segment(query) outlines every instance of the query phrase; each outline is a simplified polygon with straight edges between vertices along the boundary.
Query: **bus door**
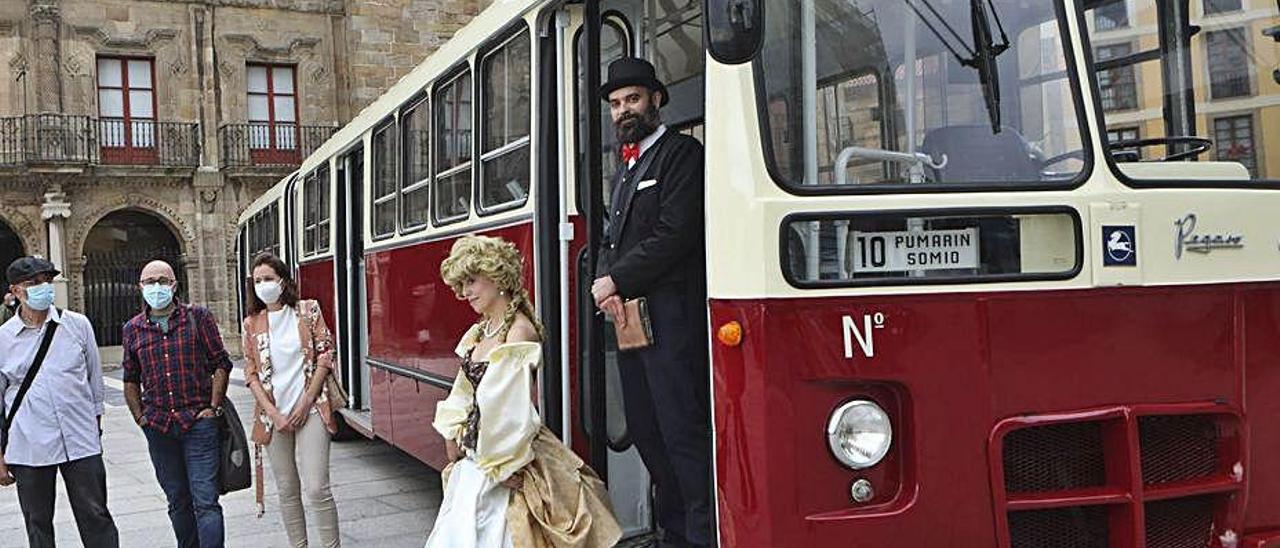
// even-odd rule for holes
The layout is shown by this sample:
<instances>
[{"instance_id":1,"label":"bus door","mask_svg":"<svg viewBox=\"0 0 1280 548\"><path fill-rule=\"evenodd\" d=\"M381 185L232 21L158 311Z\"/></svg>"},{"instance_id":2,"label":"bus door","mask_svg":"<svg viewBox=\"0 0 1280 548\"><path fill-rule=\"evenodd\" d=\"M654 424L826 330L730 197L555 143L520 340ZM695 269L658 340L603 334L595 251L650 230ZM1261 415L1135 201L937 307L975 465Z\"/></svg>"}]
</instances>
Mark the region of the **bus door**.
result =
<instances>
[{"instance_id":1,"label":"bus door","mask_svg":"<svg viewBox=\"0 0 1280 548\"><path fill-rule=\"evenodd\" d=\"M363 147L358 147L338 157L336 166L335 267L337 336L341 375L350 396L350 412L344 414L348 422L366 434L372 433L369 406L368 364L365 360L367 340L364 245L363 237L364 157Z\"/></svg>"},{"instance_id":2,"label":"bus door","mask_svg":"<svg viewBox=\"0 0 1280 548\"><path fill-rule=\"evenodd\" d=\"M576 202L586 241L575 259L577 285L573 290L577 313L575 333L580 367L577 401L583 428L588 434L592 464L608 483L614 509L627 537L644 536L654 531L651 479L627 432L617 360L617 348L612 326L596 313L590 290L598 245L604 231L613 175L618 167L618 146L607 105L600 100L597 91L612 61L625 56L640 56L652 62L671 95L669 103L662 109L662 118L668 129L687 133L701 139L704 114L704 53L702 41L702 2L694 0L606 0L585 3L582 27L574 35L575 58L572 81L578 83L575 118Z\"/></svg>"}]
</instances>

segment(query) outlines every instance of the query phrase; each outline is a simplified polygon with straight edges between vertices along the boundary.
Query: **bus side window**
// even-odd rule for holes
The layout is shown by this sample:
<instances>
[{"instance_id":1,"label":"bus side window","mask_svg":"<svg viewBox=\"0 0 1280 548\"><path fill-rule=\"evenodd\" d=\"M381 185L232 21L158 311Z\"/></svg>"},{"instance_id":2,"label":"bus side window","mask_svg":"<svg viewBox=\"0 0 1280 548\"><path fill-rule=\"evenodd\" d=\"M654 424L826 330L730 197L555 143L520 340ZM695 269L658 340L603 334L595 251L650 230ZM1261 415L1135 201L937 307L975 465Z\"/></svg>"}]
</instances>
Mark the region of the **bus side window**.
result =
<instances>
[{"instance_id":1,"label":"bus side window","mask_svg":"<svg viewBox=\"0 0 1280 548\"><path fill-rule=\"evenodd\" d=\"M482 143L481 150L480 211L517 207L524 203L529 193L530 173L531 59L529 33L523 30L484 58L481 65Z\"/></svg>"},{"instance_id":2,"label":"bus side window","mask_svg":"<svg viewBox=\"0 0 1280 548\"><path fill-rule=\"evenodd\" d=\"M470 209L472 142L472 82L470 70L466 70L439 88L434 96L435 174L432 194L433 212L436 224L445 224L466 218Z\"/></svg>"}]
</instances>

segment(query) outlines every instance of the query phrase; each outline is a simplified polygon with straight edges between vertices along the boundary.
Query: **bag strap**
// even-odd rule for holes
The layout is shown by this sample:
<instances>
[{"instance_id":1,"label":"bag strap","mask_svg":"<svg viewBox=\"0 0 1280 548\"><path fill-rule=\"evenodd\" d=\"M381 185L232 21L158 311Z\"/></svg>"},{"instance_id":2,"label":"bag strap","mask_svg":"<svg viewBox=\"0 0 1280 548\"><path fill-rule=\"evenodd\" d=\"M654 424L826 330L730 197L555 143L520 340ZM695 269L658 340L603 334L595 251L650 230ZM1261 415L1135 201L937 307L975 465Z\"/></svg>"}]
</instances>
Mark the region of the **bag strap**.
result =
<instances>
[{"instance_id":1,"label":"bag strap","mask_svg":"<svg viewBox=\"0 0 1280 548\"><path fill-rule=\"evenodd\" d=\"M22 382L13 404L4 418L3 430L0 434L0 454L7 450L9 438L9 431L14 419L44 360L50 347L54 335L58 328L59 323L55 321L49 321L39 348L29 369Z\"/></svg>"}]
</instances>

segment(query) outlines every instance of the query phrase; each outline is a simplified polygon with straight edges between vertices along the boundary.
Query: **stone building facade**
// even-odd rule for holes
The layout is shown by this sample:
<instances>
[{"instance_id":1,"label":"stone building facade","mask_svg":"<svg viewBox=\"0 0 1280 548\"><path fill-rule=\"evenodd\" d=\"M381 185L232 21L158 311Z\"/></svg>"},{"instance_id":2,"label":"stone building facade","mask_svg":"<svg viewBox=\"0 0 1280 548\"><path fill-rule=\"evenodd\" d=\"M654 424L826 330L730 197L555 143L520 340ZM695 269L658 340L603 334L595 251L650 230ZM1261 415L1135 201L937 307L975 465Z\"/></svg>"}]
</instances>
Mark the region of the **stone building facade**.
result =
<instances>
[{"instance_id":1,"label":"stone building facade","mask_svg":"<svg viewBox=\"0 0 1280 548\"><path fill-rule=\"evenodd\" d=\"M141 306L131 282L147 257L162 257L177 263L188 300L211 306L228 338L237 332L235 257L236 221L241 211L264 190L292 171L301 159L472 18L489 0L11 0L0 3L0 64L11 77L0 83L0 263L22 253L46 255L64 271L58 283L61 305L86 312L98 325L101 345L117 344L118 321Z\"/></svg>"}]
</instances>

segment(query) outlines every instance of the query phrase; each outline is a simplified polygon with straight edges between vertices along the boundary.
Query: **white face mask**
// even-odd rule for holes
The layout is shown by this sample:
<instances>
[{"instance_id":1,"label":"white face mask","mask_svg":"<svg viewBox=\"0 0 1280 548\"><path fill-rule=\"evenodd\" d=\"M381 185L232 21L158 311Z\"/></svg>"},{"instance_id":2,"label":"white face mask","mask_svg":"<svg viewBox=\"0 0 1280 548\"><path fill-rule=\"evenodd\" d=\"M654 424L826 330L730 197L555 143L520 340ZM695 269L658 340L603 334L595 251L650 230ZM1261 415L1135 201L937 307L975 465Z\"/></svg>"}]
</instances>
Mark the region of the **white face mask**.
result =
<instances>
[{"instance_id":1,"label":"white face mask","mask_svg":"<svg viewBox=\"0 0 1280 548\"><path fill-rule=\"evenodd\" d=\"M255 293L263 302L269 305L274 304L278 301L282 294L282 287L279 281L267 281L256 283L254 287Z\"/></svg>"}]
</instances>

